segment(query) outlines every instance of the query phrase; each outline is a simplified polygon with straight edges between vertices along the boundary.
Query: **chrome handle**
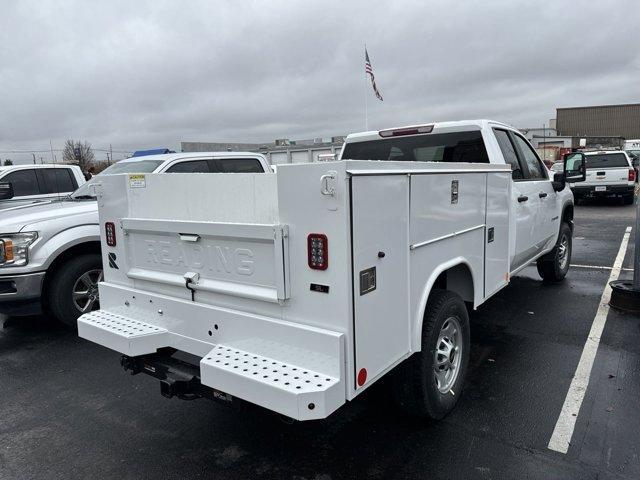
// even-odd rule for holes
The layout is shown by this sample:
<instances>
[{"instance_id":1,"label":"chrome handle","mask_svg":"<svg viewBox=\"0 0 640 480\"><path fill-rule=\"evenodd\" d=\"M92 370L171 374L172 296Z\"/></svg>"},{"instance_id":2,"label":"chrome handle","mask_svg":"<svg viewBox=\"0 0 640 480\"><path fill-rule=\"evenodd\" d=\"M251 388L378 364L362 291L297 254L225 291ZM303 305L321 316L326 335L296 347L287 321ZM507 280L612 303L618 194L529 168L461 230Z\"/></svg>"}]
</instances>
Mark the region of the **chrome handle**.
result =
<instances>
[{"instance_id":1,"label":"chrome handle","mask_svg":"<svg viewBox=\"0 0 640 480\"><path fill-rule=\"evenodd\" d=\"M196 234L187 234L181 233L180 232L179 237L182 241L192 242L196 242L200 239L200 235Z\"/></svg>"},{"instance_id":2,"label":"chrome handle","mask_svg":"<svg viewBox=\"0 0 640 480\"><path fill-rule=\"evenodd\" d=\"M320 177L321 189L321 195L334 196L335 194L335 187L329 183L330 180L335 181L337 172L331 171L325 174Z\"/></svg>"}]
</instances>

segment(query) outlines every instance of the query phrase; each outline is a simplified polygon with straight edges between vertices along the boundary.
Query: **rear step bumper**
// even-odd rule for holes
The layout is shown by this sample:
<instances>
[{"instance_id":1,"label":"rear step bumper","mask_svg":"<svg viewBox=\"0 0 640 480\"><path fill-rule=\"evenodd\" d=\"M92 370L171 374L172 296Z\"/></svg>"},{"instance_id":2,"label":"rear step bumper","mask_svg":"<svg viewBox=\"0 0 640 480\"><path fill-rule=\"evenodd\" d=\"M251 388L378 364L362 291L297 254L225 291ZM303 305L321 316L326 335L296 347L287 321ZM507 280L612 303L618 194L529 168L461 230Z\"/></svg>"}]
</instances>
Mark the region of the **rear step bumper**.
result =
<instances>
[{"instance_id":1,"label":"rear step bumper","mask_svg":"<svg viewBox=\"0 0 640 480\"><path fill-rule=\"evenodd\" d=\"M171 331L168 327L175 324L170 318L162 317L167 322L163 325L154 318L150 320L140 309L121 311L100 310L83 315L78 321L78 336L120 352L130 358L155 354L159 349L172 348L200 356L198 376L202 385L261 406L297 420L305 420L325 418L345 402L345 390L342 351L343 334L270 319L279 325L273 329L277 337L258 337L256 329L248 330L246 336L223 343L208 343L207 352L202 358L202 339L186 338L181 332ZM169 379L162 392L168 395L182 394L179 389L189 385L176 384ZM318 345L322 349L310 350L309 345ZM262 333L273 330L263 328Z\"/></svg>"},{"instance_id":2,"label":"rear step bumper","mask_svg":"<svg viewBox=\"0 0 640 480\"><path fill-rule=\"evenodd\" d=\"M633 195L635 187L634 185L609 185L605 184L599 186L605 186L607 190L596 191L597 185L588 185L572 186L571 189L574 195L585 196L602 196L625 195Z\"/></svg>"}]
</instances>

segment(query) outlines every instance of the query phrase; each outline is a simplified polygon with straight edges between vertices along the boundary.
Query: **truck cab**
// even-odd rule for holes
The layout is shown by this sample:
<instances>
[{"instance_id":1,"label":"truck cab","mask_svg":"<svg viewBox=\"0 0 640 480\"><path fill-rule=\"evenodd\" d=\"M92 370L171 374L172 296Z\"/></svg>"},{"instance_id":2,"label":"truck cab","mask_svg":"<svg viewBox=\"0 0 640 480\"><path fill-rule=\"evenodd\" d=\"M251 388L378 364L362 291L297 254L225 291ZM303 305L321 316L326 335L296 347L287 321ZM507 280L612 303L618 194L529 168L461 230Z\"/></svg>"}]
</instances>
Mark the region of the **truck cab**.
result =
<instances>
[{"instance_id":1,"label":"truck cab","mask_svg":"<svg viewBox=\"0 0 640 480\"><path fill-rule=\"evenodd\" d=\"M67 196L85 183L85 179L80 168L76 165L56 164L42 164L38 165L15 165L0 167L0 210L27 204L36 203Z\"/></svg>"},{"instance_id":2,"label":"truck cab","mask_svg":"<svg viewBox=\"0 0 640 480\"><path fill-rule=\"evenodd\" d=\"M342 159L425 162L467 162L506 165L511 169L511 200L509 204L511 222L510 269L512 274L543 255L555 244L562 222L573 228L573 199L570 189L565 187L564 183L555 183L553 175L544 165L534 149L518 130L505 124L487 120L479 121L449 122L438 123L429 134L420 135L420 126L398 128L383 132L388 137L381 137L379 132L365 132L348 136L342 155Z\"/></svg>"}]
</instances>

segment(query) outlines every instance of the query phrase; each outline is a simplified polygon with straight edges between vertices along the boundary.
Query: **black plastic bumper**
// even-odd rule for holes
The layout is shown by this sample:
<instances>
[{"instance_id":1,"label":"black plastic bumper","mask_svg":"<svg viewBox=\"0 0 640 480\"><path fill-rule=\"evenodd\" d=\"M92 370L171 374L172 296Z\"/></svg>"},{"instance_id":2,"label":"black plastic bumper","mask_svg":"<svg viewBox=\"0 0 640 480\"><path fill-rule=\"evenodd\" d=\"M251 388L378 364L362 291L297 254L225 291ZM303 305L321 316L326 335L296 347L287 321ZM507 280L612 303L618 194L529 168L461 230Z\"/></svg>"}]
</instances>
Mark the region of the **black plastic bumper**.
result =
<instances>
[{"instance_id":1,"label":"black plastic bumper","mask_svg":"<svg viewBox=\"0 0 640 480\"><path fill-rule=\"evenodd\" d=\"M570 187L575 197L600 197L623 196L632 196L634 193L634 186L624 185L619 186L617 185L611 186L606 184L606 190L602 191L596 191L596 186L576 186Z\"/></svg>"}]
</instances>

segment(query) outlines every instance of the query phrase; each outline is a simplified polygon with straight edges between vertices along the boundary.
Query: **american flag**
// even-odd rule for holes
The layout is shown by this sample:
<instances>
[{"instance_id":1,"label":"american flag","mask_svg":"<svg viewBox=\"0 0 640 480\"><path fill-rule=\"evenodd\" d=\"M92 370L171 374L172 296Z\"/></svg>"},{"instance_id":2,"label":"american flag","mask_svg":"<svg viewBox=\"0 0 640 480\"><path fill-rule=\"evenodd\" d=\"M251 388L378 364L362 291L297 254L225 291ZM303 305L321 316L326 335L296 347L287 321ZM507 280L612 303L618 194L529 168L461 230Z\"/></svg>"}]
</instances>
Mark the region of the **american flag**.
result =
<instances>
[{"instance_id":1,"label":"american flag","mask_svg":"<svg viewBox=\"0 0 640 480\"><path fill-rule=\"evenodd\" d=\"M372 67L366 47L365 48L365 68L366 74L370 75L373 89L376 96L380 101L383 101L383 98L376 85L375 78Z\"/></svg>"}]
</instances>

